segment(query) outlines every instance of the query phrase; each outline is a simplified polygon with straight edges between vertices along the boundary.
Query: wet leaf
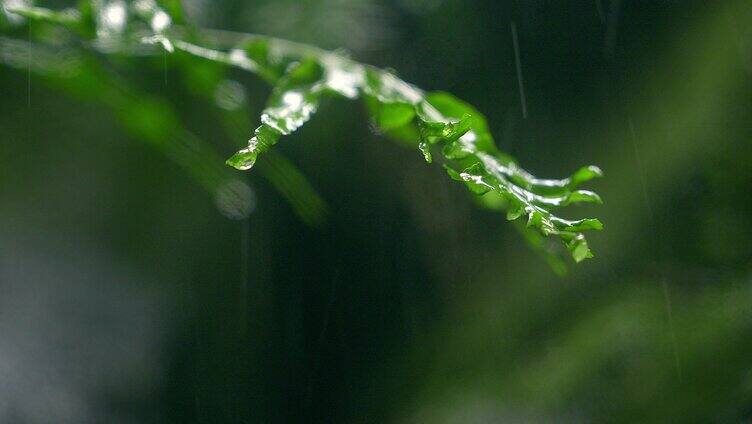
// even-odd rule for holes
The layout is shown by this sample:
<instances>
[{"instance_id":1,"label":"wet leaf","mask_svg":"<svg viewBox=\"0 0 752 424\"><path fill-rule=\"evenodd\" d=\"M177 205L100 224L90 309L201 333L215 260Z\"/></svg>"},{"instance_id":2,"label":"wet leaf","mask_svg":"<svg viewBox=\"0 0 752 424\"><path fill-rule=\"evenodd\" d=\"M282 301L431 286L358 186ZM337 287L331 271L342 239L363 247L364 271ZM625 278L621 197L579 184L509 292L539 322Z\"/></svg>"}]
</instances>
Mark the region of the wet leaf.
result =
<instances>
[{"instance_id":1,"label":"wet leaf","mask_svg":"<svg viewBox=\"0 0 752 424\"><path fill-rule=\"evenodd\" d=\"M183 21L179 2L143 0L130 8L126 14L137 16L151 33L140 38L142 42L226 66L233 66L258 75L273 86L272 94L256 128L245 146L226 162L239 170L248 170L285 135L291 134L312 119L324 98L363 99L376 127L384 133L405 140L411 137L427 162L432 162L436 152L440 152L443 164L452 179L464 183L474 194L491 196L489 204L501 205L507 210L506 219L513 220L525 217L527 231L534 231L541 236L558 237L577 263L593 256L582 232L603 229L602 223L596 219L567 220L554 214L555 210L576 203L602 203L601 198L592 191L577 189L580 185L603 175L601 170L593 166L583 167L565 179L539 179L520 167L515 160L497 148L484 116L472 106L448 93L427 93L397 77L394 73L357 62L343 55L303 44L263 36L249 35L228 48L221 49L201 42L201 30L175 31L171 23ZM101 18L102 7L112 7L115 15L122 1L97 2L99 9L82 7L79 12L53 12L39 7L14 10L26 18L81 29L90 9ZM121 36L121 26L103 27L100 18L97 36ZM139 131L148 132L153 130L136 119L133 123ZM540 245L539 239L527 237Z\"/></svg>"},{"instance_id":2,"label":"wet leaf","mask_svg":"<svg viewBox=\"0 0 752 424\"><path fill-rule=\"evenodd\" d=\"M257 50L284 52L280 56L291 62L300 60L301 65L291 66L276 85L271 99L261 118L262 123L247 146L231 158L227 163L239 169L250 169L258 157L280 139L306 123L318 109L322 96L333 95L347 98L364 97L377 126L385 132L410 124L419 130L418 146L428 163L433 160L430 146L439 146L451 178L464 183L473 193L482 194L492 191L503 197L508 203L507 218L511 220L526 216L528 228L538 231L542 235L559 237L577 262L593 257L582 231L603 229L598 219L566 220L552 214L555 209L575 203L603 203L595 192L576 189L581 184L603 174L597 167L584 167L568 178L560 180L538 179L518 166L515 161L497 149L484 117L471 106L447 93L426 94L421 90L399 79L390 72L377 69L328 52L285 50L284 44L269 38L267 48ZM268 64L273 58L257 56L255 59Z\"/></svg>"}]
</instances>

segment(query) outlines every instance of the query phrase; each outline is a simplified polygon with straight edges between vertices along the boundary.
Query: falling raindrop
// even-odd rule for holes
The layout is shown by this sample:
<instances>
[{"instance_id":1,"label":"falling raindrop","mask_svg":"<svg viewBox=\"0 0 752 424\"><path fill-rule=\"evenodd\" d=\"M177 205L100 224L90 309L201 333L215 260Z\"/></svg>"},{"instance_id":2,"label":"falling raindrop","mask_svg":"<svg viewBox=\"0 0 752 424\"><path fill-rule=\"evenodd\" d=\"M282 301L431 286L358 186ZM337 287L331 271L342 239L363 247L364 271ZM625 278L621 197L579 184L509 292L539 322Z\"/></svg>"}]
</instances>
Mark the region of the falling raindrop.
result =
<instances>
[{"instance_id":1,"label":"falling raindrop","mask_svg":"<svg viewBox=\"0 0 752 424\"><path fill-rule=\"evenodd\" d=\"M512 36L515 55L515 59L518 82L520 97L523 118L527 119L528 116L524 86L524 82L522 72L520 53L516 23L512 22L510 23Z\"/></svg>"}]
</instances>

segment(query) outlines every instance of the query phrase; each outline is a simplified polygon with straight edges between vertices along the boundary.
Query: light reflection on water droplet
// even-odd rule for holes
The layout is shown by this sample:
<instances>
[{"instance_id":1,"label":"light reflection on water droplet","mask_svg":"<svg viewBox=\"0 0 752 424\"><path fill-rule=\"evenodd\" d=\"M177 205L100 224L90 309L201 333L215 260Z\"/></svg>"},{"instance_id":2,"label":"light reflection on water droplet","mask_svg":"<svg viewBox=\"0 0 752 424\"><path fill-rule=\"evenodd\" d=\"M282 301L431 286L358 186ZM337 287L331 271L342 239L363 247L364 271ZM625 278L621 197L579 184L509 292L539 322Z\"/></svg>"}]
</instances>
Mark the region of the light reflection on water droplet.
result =
<instances>
[{"instance_id":1,"label":"light reflection on water droplet","mask_svg":"<svg viewBox=\"0 0 752 424\"><path fill-rule=\"evenodd\" d=\"M329 71L327 78L327 85L331 88L337 91L348 98L353 99L358 96L358 87L362 86L364 77L361 69L360 72L352 71L344 71L338 68L334 68Z\"/></svg>"},{"instance_id":2,"label":"light reflection on water droplet","mask_svg":"<svg viewBox=\"0 0 752 424\"><path fill-rule=\"evenodd\" d=\"M292 109L296 109L299 108L303 101L303 95L300 93L295 91L291 91L284 94L282 100L285 105L286 106Z\"/></svg>"},{"instance_id":3,"label":"light reflection on water droplet","mask_svg":"<svg viewBox=\"0 0 752 424\"><path fill-rule=\"evenodd\" d=\"M117 34L122 33L125 28L127 17L127 12L125 2L121 1L113 1L113 2L106 4L100 13L99 18L100 28L98 31L100 36L104 36L112 34Z\"/></svg>"},{"instance_id":4,"label":"light reflection on water droplet","mask_svg":"<svg viewBox=\"0 0 752 424\"><path fill-rule=\"evenodd\" d=\"M164 31L171 23L171 19L169 15L161 10L156 11L151 20L151 26L153 30L158 33Z\"/></svg>"},{"instance_id":5,"label":"light reflection on water droplet","mask_svg":"<svg viewBox=\"0 0 752 424\"><path fill-rule=\"evenodd\" d=\"M12 24L19 24L23 22L25 18L17 14L8 12L7 9L23 8L31 6L30 1L26 0L4 0L0 2L0 9L5 16L6 19Z\"/></svg>"},{"instance_id":6,"label":"light reflection on water droplet","mask_svg":"<svg viewBox=\"0 0 752 424\"><path fill-rule=\"evenodd\" d=\"M220 212L229 219L240 220L247 218L255 210L256 202L256 198L255 193L251 187L241 180L234 179L227 182L216 191L215 198L215 203Z\"/></svg>"},{"instance_id":7,"label":"light reflection on water droplet","mask_svg":"<svg viewBox=\"0 0 752 424\"><path fill-rule=\"evenodd\" d=\"M218 107L230 111L236 110L242 107L246 102L246 94L243 85L234 80L224 80L216 87L214 95L215 101Z\"/></svg>"}]
</instances>

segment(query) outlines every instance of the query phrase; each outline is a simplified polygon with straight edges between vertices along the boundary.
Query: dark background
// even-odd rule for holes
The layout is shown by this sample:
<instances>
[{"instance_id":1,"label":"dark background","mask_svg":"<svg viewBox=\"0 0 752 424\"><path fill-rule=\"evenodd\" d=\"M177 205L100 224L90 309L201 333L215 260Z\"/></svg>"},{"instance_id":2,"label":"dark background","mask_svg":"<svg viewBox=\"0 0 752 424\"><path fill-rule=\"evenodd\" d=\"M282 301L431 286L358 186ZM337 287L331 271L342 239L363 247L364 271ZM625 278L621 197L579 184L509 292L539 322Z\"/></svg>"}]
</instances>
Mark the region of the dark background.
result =
<instances>
[{"instance_id":1,"label":"dark background","mask_svg":"<svg viewBox=\"0 0 752 424\"><path fill-rule=\"evenodd\" d=\"M598 216L606 230L588 237L596 256L559 277L500 214L478 208L462 186L448 180L440 166L426 166L420 154L372 132L361 104L329 100L310 124L274 147L298 166L325 201L328 214L321 225L306 225L272 186L255 173L230 172L253 188L254 210L246 220L229 220L217 209L215 199L186 172L123 127L110 110L19 69L0 66L0 422L663 422L734 423L752 421L752 95L752 5L745 1L339 0L213 1L184 1L190 21L204 27L276 35L333 49L344 48L357 60L396 70L401 77L425 89L449 91L485 112L499 147L541 177L565 176L584 164L598 164L607 175L590 186L603 196L606 205L565 210L571 217ZM112 60L133 87L170 102L181 115L181 125L208 141L226 158L236 149L211 108L181 82L181 71L169 57L125 61ZM253 125L270 90L252 75L231 75L245 85ZM523 117L511 25L517 30L527 118ZM46 2L49 7L69 6L71 2Z\"/></svg>"}]
</instances>

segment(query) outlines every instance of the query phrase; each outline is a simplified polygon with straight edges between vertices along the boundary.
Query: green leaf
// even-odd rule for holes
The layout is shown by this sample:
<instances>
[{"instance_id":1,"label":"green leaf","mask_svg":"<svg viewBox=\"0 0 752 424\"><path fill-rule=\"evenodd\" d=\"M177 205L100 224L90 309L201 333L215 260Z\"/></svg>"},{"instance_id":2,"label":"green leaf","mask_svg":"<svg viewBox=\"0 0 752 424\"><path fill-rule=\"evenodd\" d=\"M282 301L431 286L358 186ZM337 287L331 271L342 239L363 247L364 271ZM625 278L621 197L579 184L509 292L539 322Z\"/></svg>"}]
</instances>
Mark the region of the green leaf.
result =
<instances>
[{"instance_id":1,"label":"green leaf","mask_svg":"<svg viewBox=\"0 0 752 424\"><path fill-rule=\"evenodd\" d=\"M73 95L111 108L127 131L140 141L159 151L181 167L217 199L229 187L238 186L238 177L222 164L221 157L210 144L183 129L184 125L175 111L164 98L138 92L135 87L127 85L99 63L103 57L99 54L86 54L88 50L60 45L50 46L19 39L0 37L0 63L45 77L47 81ZM298 168L278 152L269 156L260 168L260 173L289 204L301 220L312 227L326 221L327 205ZM83 38L96 37L88 46L105 53L116 53L118 48L132 49L133 42L121 38L130 36L128 32L117 34L106 31L96 32L97 18L111 1L81 1L78 14L74 11L55 12L44 9L20 10L27 18L18 18L34 21L40 28L45 25L62 27L73 30ZM214 61L198 61L191 55L171 61L185 72L186 85L192 92L214 102L217 85L223 80L225 65ZM159 10L152 1L132 3L126 27L133 29L133 20L141 20L143 28L149 27ZM223 120L224 126L238 142L250 130L251 126ZM247 105L243 104L242 110L232 112L250 117ZM58 19L59 14L78 18L74 21ZM143 38L140 34L135 42L142 46ZM232 113L223 109L224 114Z\"/></svg>"},{"instance_id":2,"label":"green leaf","mask_svg":"<svg viewBox=\"0 0 752 424\"><path fill-rule=\"evenodd\" d=\"M582 232L588 230L600 230L604 226L596 219L567 220L552 214L555 209L575 203L602 203L600 197L593 192L575 189L581 184L603 174L597 167L584 167L565 180L552 180L536 178L520 167L509 157L498 150L489 131L485 118L471 106L446 93L426 94L419 89L397 78L393 73L358 63L334 53L311 50L285 49L285 44L269 38L267 47L257 51L275 51L288 61L300 60L299 65L291 67L279 80L269 103L262 115L262 123L247 146L227 162L239 169L250 169L259 155L266 151L284 135L291 133L307 122L318 109L323 96L332 94L348 98L364 97L376 123L384 131L415 123L419 131L418 146L428 162L432 162L431 145L439 145L449 173L453 179L464 182L473 193L480 194L492 191L503 197L508 203L507 219L513 220L526 215L528 228L536 230L543 235L559 237L577 262L593 256ZM256 55L256 61L270 63L271 58ZM461 168L452 168L452 164Z\"/></svg>"},{"instance_id":3,"label":"green leaf","mask_svg":"<svg viewBox=\"0 0 752 424\"><path fill-rule=\"evenodd\" d=\"M376 123L381 130L387 131L395 129L411 123L416 115L415 110L411 105L400 103L384 103L379 105L378 111L374 114L375 116Z\"/></svg>"}]
</instances>

